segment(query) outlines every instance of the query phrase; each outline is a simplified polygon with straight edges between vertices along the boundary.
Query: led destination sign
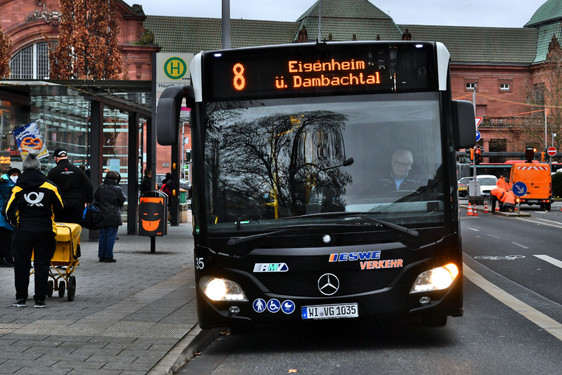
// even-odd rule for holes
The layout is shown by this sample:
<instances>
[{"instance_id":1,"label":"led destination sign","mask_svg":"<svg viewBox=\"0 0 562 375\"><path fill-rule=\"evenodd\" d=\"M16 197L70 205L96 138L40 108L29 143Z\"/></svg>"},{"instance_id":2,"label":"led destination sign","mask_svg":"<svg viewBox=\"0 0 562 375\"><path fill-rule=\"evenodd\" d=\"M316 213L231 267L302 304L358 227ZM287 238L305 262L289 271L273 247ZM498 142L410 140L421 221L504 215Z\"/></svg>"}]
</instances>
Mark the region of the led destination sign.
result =
<instances>
[{"instance_id":1,"label":"led destination sign","mask_svg":"<svg viewBox=\"0 0 562 375\"><path fill-rule=\"evenodd\" d=\"M354 60L346 61L338 61L332 59L328 62L322 62L306 63L296 60L291 60L287 62L288 67L287 74L275 76L275 88L279 90L284 90L293 88L329 87L373 85L380 84L380 72L376 71L371 74L367 73L366 69L367 65L365 61L358 61ZM234 63L233 70L232 86L237 91L242 92L248 88L245 73L247 69L242 63Z\"/></svg>"},{"instance_id":2,"label":"led destination sign","mask_svg":"<svg viewBox=\"0 0 562 375\"><path fill-rule=\"evenodd\" d=\"M367 66L366 62L353 60L349 61L337 61L333 59L329 62L304 63L300 61L288 61L288 73L290 74L288 82L285 82L285 76L276 77L275 84L276 88L280 90L288 89L292 84L292 88L353 86L376 85L381 83L379 71L370 72L366 70Z\"/></svg>"},{"instance_id":3,"label":"led destination sign","mask_svg":"<svg viewBox=\"0 0 562 375\"><path fill-rule=\"evenodd\" d=\"M204 74L207 78L205 95L208 100L266 98L317 95L326 95L338 93L368 93L420 91L435 89L433 44L402 44L374 43L353 45L323 45L322 49L314 45L273 47L267 50L268 54L264 55L263 49L259 54L251 49L235 50L207 53L203 61L207 73L210 69L211 74Z\"/></svg>"}]
</instances>

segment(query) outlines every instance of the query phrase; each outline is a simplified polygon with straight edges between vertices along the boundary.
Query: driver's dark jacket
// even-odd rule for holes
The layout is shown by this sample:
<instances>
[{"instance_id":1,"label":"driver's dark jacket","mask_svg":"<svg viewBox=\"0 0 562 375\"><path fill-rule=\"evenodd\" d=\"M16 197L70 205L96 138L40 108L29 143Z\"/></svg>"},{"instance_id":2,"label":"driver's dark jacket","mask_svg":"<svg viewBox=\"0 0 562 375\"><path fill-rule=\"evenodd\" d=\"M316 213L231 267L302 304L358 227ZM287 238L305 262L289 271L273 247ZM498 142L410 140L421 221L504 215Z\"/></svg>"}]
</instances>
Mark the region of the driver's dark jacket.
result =
<instances>
[{"instance_id":1,"label":"driver's dark jacket","mask_svg":"<svg viewBox=\"0 0 562 375\"><path fill-rule=\"evenodd\" d=\"M396 188L396 184L394 179L391 175L390 177L381 179L377 190L390 192L391 191L414 191L418 189L420 185L419 180L413 177L407 176L401 184L398 190Z\"/></svg>"}]
</instances>

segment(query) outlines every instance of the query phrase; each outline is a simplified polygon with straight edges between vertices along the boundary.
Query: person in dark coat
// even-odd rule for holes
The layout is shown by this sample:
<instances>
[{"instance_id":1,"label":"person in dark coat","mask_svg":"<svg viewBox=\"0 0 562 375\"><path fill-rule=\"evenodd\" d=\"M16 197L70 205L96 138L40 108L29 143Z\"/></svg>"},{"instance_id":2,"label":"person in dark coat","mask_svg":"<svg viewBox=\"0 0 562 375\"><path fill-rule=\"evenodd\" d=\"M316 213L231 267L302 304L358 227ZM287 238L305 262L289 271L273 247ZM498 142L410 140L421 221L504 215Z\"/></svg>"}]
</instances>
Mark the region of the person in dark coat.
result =
<instances>
[{"instance_id":1,"label":"person in dark coat","mask_svg":"<svg viewBox=\"0 0 562 375\"><path fill-rule=\"evenodd\" d=\"M13 256L13 247L12 238L14 227L0 214L0 267L14 267ZM21 174L20 170L16 168L12 168L0 176L0 210L11 196L12 190L18 178Z\"/></svg>"},{"instance_id":2,"label":"person in dark coat","mask_svg":"<svg viewBox=\"0 0 562 375\"><path fill-rule=\"evenodd\" d=\"M80 224L84 208L87 203L91 203L92 199L93 187L87 175L78 167L72 164L67 157L67 151L59 148L55 150L53 155L57 166L50 170L46 178L57 185L59 192L63 199L64 207L64 211L55 211L55 215L56 221L74 223Z\"/></svg>"},{"instance_id":3,"label":"person in dark coat","mask_svg":"<svg viewBox=\"0 0 562 375\"><path fill-rule=\"evenodd\" d=\"M13 239L15 246L15 269L16 307L25 307L28 294L32 252L34 252L35 284L35 307L46 307L45 301L47 294L50 262L56 247L56 228L53 209L63 209L63 203L56 186L48 180L40 171L40 162L37 158L38 151L32 150L25 159L23 165L24 170L13 189L10 198L1 212L15 228L15 234Z\"/></svg>"},{"instance_id":4,"label":"person in dark coat","mask_svg":"<svg viewBox=\"0 0 562 375\"><path fill-rule=\"evenodd\" d=\"M103 183L99 186L94 194L94 201L104 218L105 224L99 231L99 241L98 256L100 262L116 262L113 256L113 250L119 226L122 225L121 210L126 198L119 183L121 177L119 173L115 171L108 171Z\"/></svg>"},{"instance_id":5,"label":"person in dark coat","mask_svg":"<svg viewBox=\"0 0 562 375\"><path fill-rule=\"evenodd\" d=\"M140 191L142 196L143 196L147 193L153 190L151 182L152 174L152 170L146 167L145 171L144 176L141 182Z\"/></svg>"}]
</instances>

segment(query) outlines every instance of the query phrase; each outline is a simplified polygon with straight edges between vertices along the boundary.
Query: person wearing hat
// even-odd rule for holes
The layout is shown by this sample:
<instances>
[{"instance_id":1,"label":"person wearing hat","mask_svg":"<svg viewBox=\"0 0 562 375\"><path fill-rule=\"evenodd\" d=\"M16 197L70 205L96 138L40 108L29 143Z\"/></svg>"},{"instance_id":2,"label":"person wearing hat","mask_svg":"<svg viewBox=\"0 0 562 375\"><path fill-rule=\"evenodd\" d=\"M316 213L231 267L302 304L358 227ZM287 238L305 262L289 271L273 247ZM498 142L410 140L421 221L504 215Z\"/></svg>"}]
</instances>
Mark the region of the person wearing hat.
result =
<instances>
[{"instance_id":1,"label":"person wearing hat","mask_svg":"<svg viewBox=\"0 0 562 375\"><path fill-rule=\"evenodd\" d=\"M14 267L13 259L12 242L11 240L14 228L1 214L0 216L0 267ZM11 195L14 186L21 172L18 168L11 168L5 173L0 176L0 208L4 206L5 203Z\"/></svg>"},{"instance_id":2,"label":"person wearing hat","mask_svg":"<svg viewBox=\"0 0 562 375\"><path fill-rule=\"evenodd\" d=\"M57 165L49 171L47 178L57 185L59 192L63 199L64 207L64 211L55 211L55 218L57 222L67 222L80 224L85 205L91 203L93 194L93 187L88 177L81 169L70 162L67 157L67 150L59 148L54 151L53 157Z\"/></svg>"},{"instance_id":3,"label":"person wearing hat","mask_svg":"<svg viewBox=\"0 0 562 375\"><path fill-rule=\"evenodd\" d=\"M108 171L102 184L96 190L94 194L94 199L103 216L105 224L99 231L99 241L98 254L100 262L113 263L115 262L113 250L119 226L122 225L121 210L126 198L119 183L121 178L120 174L115 171Z\"/></svg>"},{"instance_id":4,"label":"person wearing hat","mask_svg":"<svg viewBox=\"0 0 562 375\"><path fill-rule=\"evenodd\" d=\"M15 249L15 265L16 307L25 307L28 295L32 251L34 253L35 283L35 307L46 307L45 301L47 294L50 262L56 247L56 225L54 221L54 209L62 209L63 203L56 186L48 180L40 170L40 163L37 150L31 150L23 162L23 173L18 179L16 184L8 201L3 208L2 213L15 228L13 240Z\"/></svg>"}]
</instances>

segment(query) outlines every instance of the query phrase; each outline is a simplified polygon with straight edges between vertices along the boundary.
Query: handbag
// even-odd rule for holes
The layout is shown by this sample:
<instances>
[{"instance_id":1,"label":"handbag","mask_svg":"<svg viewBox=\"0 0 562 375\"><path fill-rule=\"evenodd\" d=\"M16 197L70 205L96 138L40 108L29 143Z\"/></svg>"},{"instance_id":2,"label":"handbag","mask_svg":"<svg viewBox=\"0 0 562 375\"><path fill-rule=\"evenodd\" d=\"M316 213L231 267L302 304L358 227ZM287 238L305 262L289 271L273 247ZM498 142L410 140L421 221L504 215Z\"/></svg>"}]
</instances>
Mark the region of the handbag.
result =
<instances>
[{"instance_id":1,"label":"handbag","mask_svg":"<svg viewBox=\"0 0 562 375\"><path fill-rule=\"evenodd\" d=\"M105 226L105 220L101 212L98 207L97 208L94 204L90 204L85 207L83 212L81 226L91 230L99 229Z\"/></svg>"}]
</instances>

